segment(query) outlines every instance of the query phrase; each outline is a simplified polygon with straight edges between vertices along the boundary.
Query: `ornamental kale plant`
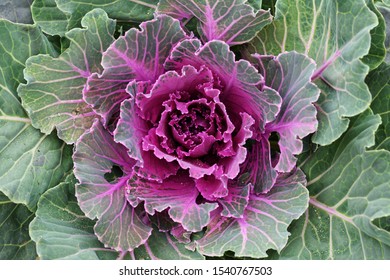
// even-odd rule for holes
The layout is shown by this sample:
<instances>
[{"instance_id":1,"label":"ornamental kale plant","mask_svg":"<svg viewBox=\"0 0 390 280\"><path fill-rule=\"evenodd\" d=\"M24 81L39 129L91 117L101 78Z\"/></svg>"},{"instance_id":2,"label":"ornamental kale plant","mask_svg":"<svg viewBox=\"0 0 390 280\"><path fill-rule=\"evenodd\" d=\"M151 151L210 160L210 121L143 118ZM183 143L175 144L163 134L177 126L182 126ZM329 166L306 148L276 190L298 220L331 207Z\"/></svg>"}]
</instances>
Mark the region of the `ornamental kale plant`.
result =
<instances>
[{"instance_id":1,"label":"ornamental kale plant","mask_svg":"<svg viewBox=\"0 0 390 280\"><path fill-rule=\"evenodd\" d=\"M141 1L75 0L36 0L31 3L17 1L4 5L14 13L1 13L0 36L0 259L195 259L218 258L321 259L390 259L390 193L389 110L390 72L386 21L390 16L390 2L369 0L251 0L147 0Z\"/></svg>"}]
</instances>

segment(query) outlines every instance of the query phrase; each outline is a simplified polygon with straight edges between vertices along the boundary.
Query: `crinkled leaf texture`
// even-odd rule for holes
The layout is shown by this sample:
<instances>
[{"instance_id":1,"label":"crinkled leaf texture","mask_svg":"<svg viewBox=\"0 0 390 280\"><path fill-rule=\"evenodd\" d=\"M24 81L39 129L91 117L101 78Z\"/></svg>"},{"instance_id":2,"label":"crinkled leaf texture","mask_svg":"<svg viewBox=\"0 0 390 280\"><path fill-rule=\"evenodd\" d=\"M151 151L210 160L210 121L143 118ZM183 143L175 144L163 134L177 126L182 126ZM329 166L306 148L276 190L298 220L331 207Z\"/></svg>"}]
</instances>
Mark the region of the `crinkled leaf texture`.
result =
<instances>
[{"instance_id":1,"label":"crinkled leaf texture","mask_svg":"<svg viewBox=\"0 0 390 280\"><path fill-rule=\"evenodd\" d=\"M304 186L305 182L304 176L299 169L295 174L291 174L287 177L285 176L279 176L273 188L266 194L258 195L252 194L249 198L249 202L244 212L243 217L239 219L222 217L216 212L208 226L205 234L201 239L196 242L199 252L209 256L221 256L227 251L234 251L236 257L247 256L245 257L259 258L267 256L267 250L274 249L280 252L286 244L289 234L287 230L288 225L295 219L299 218L307 208L309 199L308 192Z\"/></svg>"},{"instance_id":2,"label":"crinkled leaf texture","mask_svg":"<svg viewBox=\"0 0 390 280\"><path fill-rule=\"evenodd\" d=\"M287 241L288 234L287 226L307 209L308 197L300 171L286 176L295 166L294 156L301 151L300 139L315 130L317 123L315 117L316 110L312 104L318 97L318 89L309 81L316 66L307 56L290 53L275 58L275 65L268 61L260 61L265 71L279 79L275 82L270 81L268 86L265 79L249 61L236 59L228 44L220 40L212 40L202 44L201 40L188 38L180 26L180 22L166 15L158 15L155 19L141 24L140 29L132 29L115 41L104 53L102 58L103 72L94 74L89 77L83 92L84 98L102 118L102 122L95 120L93 127L77 141L74 157L75 165L75 174L80 183L76 188L76 194L82 210L91 219L98 218L94 229L99 239L107 246L123 252L132 251L140 246L147 246L152 232L152 224L163 225L164 231L170 230L180 240L188 240L188 234L208 228L207 233L196 245L199 251L206 255L222 255L227 250L233 250L240 256L264 257L268 249L273 248L280 251ZM184 115L191 109L178 103L208 104L208 100L220 108L218 118L225 120L225 137L234 131L232 149L226 151L226 158L208 166L197 163L197 153L204 157L203 151L191 151L193 158L180 158L168 152L158 138L167 139L167 127L162 124L168 116L174 102ZM245 143L249 138L276 131L287 138L280 146L294 145L279 157L289 163L279 169L287 174L277 175L276 170L271 186L258 196L250 183L242 185L236 180L246 156ZM116 165L124 174L110 182L105 175L111 172ZM206 97L189 101L179 94L198 92ZM272 169L270 150L266 151L268 166ZM222 245L227 235L231 239L228 248ZM222 231L218 231L219 222L223 220ZM171 224L180 226L169 230ZM268 131L267 124L275 124ZM113 122L117 128L111 132ZM263 137L265 143L269 144L267 138Z\"/></svg>"},{"instance_id":3,"label":"crinkled leaf texture","mask_svg":"<svg viewBox=\"0 0 390 280\"><path fill-rule=\"evenodd\" d=\"M317 68L311 79L321 88L321 94L317 104L319 125L318 130L312 139L316 143L323 145L330 144L338 138L348 129L349 117L355 116L367 109L371 101L371 96L364 79L368 72L369 67L361 62L360 58L366 55L369 51L371 39L370 32L378 23L377 17L366 5L365 0L329 1L325 0L311 1L301 5L298 0L278 0L276 4L275 22L264 28L250 44L249 53L270 54L276 55L285 51L294 50L307 55L317 61Z\"/></svg>"},{"instance_id":4,"label":"crinkled leaf texture","mask_svg":"<svg viewBox=\"0 0 390 280\"><path fill-rule=\"evenodd\" d=\"M247 4L245 0L227 0L223 1L215 0L190 0L186 1L180 0L161 0L158 5L157 12L169 15L182 21L194 17L199 20L197 29L203 42L215 40L221 40L230 45L239 45L249 41L265 26L271 23L272 19L269 11L259 10L255 12L251 6Z\"/></svg>"},{"instance_id":5,"label":"crinkled leaf texture","mask_svg":"<svg viewBox=\"0 0 390 280\"><path fill-rule=\"evenodd\" d=\"M95 222L85 217L79 206L74 194L75 179L73 176L69 176L66 181L51 189L41 197L38 206L36 217L30 225L30 233L32 239L36 241L38 254L41 259L58 259L87 260L124 258L128 259L201 259L203 258L199 253L191 251L185 249L184 245L177 241L167 233L161 233L156 230L154 230L147 243L136 249L132 253L122 252L117 252L113 249L107 248L100 242L94 234L93 226Z\"/></svg>"},{"instance_id":6,"label":"crinkled leaf texture","mask_svg":"<svg viewBox=\"0 0 390 280\"><path fill-rule=\"evenodd\" d=\"M32 124L42 132L48 134L56 128L60 139L69 144L73 143L92 125L93 119L97 117L90 106L83 101L82 92L87 79L92 73L101 71L101 59L103 51L107 48L114 39L115 22L107 17L106 13L100 9L95 9L87 14L82 21L83 29L76 28L65 34L71 42L70 47L57 58L46 55L31 56L27 61L24 74L27 84L21 84L18 89L19 96L22 98L23 106L27 111L32 120Z\"/></svg>"},{"instance_id":7,"label":"crinkled leaf texture","mask_svg":"<svg viewBox=\"0 0 390 280\"><path fill-rule=\"evenodd\" d=\"M79 182L76 188L76 194L81 208L88 218L93 219L97 218L98 220L94 228L96 234L101 242L107 246L113 248L118 251L131 251L145 243L151 234L152 228L143 222L143 213L132 207L128 204L125 194L125 190L131 169L134 163L127 155L125 147L120 144L115 143L110 133L104 129L99 120L96 120L90 130L83 134L77 142L75 152L73 157L75 166L74 171L75 175ZM114 165L119 166L125 175L111 182L105 178L105 174L110 173Z\"/></svg>"}]
</instances>

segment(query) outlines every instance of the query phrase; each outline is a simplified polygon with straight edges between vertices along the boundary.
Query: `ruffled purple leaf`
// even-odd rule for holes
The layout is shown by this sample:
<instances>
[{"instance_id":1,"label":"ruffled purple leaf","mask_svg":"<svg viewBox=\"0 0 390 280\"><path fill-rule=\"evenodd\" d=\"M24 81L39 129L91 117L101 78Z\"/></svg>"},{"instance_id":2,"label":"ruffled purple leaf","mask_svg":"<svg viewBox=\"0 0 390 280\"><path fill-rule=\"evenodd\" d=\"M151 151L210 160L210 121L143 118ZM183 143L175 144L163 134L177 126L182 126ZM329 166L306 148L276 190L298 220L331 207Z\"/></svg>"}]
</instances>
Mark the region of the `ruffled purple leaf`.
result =
<instances>
[{"instance_id":1,"label":"ruffled purple leaf","mask_svg":"<svg viewBox=\"0 0 390 280\"><path fill-rule=\"evenodd\" d=\"M295 155L300 154L303 148L301 139L311 133L316 131L318 124L316 117L317 111L313 103L318 99L320 93L318 88L310 81L316 66L315 62L306 56L295 52L287 52L276 57L268 56L254 55L260 72L264 76L266 85L274 89L279 93L283 100L280 111L275 120L266 127L267 132L277 132L280 138L279 142L280 154L279 160L275 167L278 172L289 172L295 167L297 159Z\"/></svg>"},{"instance_id":2,"label":"ruffled purple leaf","mask_svg":"<svg viewBox=\"0 0 390 280\"><path fill-rule=\"evenodd\" d=\"M114 142L110 133L104 129L100 122L96 120L91 128L77 141L73 158L75 167L74 173L79 182L76 186L76 194L80 207L89 219L98 219L94 229L98 239L108 247L113 248L118 251L130 251L145 243L152 231L151 227L144 223L141 210L131 207L127 201L125 189L135 161L129 158L125 147L120 144ZM114 166L119 167L123 173L123 176L110 180L106 179L108 174L111 174Z\"/></svg>"},{"instance_id":3,"label":"ruffled purple leaf","mask_svg":"<svg viewBox=\"0 0 390 280\"><path fill-rule=\"evenodd\" d=\"M202 46L200 41L196 39L188 39L181 42L173 49L169 58L165 64L165 67L170 70L179 70L186 65L191 65L199 69L204 66L210 69L213 73L215 78L218 82L221 91L220 100L226 107L229 116L235 125L239 127L240 119L239 112L246 112L255 119L255 123L256 130L260 130L264 128L265 124L275 119L276 115L279 111L281 99L277 92L272 89L258 90L264 82L263 78L257 71L248 61L244 60L235 61L235 56L233 52L229 50L229 46L225 43L221 41L211 41Z\"/></svg>"},{"instance_id":4,"label":"ruffled purple leaf","mask_svg":"<svg viewBox=\"0 0 390 280\"><path fill-rule=\"evenodd\" d=\"M129 203L136 207L140 202L144 201L144 206L147 213L153 216L156 212L161 212L169 208L168 213L172 220L181 224L183 228L189 231L196 232L200 231L210 222L210 212L219 206L215 203L205 203L197 204L197 198L199 193L193 180L191 180L185 172L181 172L176 176L172 176L160 183L156 181L145 180L137 176L133 176L129 183L127 190Z\"/></svg>"},{"instance_id":5,"label":"ruffled purple leaf","mask_svg":"<svg viewBox=\"0 0 390 280\"><path fill-rule=\"evenodd\" d=\"M222 1L218 0L161 0L158 5L157 12L167 14L182 21L190 18L195 17L199 20L198 25L198 31L203 42L214 40L221 40L230 45L237 45L245 43L253 39L258 32L265 26L271 23L272 17L269 11L260 10L255 13L252 7L246 4L246 0L226 0Z\"/></svg>"},{"instance_id":6,"label":"ruffled purple leaf","mask_svg":"<svg viewBox=\"0 0 390 280\"><path fill-rule=\"evenodd\" d=\"M168 16L162 15L153 20L141 23L140 26L141 30L134 28L130 29L125 35L118 38L105 52L102 59L103 73L90 76L84 89L84 98L103 119L106 125L110 120L111 116L115 113L119 111L120 103L129 96L126 90L128 83L134 80L139 81L151 81L153 84L164 71L163 65L166 59L169 55L173 46L186 37L178 21Z\"/></svg>"},{"instance_id":7,"label":"ruffled purple leaf","mask_svg":"<svg viewBox=\"0 0 390 280\"><path fill-rule=\"evenodd\" d=\"M191 66L185 66L177 71L169 71L159 76L148 93L138 93L136 102L141 112L143 118L150 121L154 124L158 122L165 107L164 102L170 99L170 95L174 93L179 94L183 92L188 93L197 91L197 89L202 90L201 86L205 87L210 86L209 84L213 79L212 72L208 69L204 67L200 68L199 71L195 68Z\"/></svg>"},{"instance_id":8,"label":"ruffled purple leaf","mask_svg":"<svg viewBox=\"0 0 390 280\"><path fill-rule=\"evenodd\" d=\"M249 198L249 203L244 212L242 218L237 218L221 217L221 215L215 214L207 227L206 233L200 240L196 241L199 252L205 255L212 256L221 256L227 251L233 251L236 257L244 256L255 258L267 257L267 250L272 249L276 250L280 252L287 242L289 234L287 228L292 221L300 217L308 207L309 196L306 188L299 182L297 182L297 176L294 174L288 177L286 176L278 178L274 186L267 194L259 195L251 194Z\"/></svg>"}]
</instances>

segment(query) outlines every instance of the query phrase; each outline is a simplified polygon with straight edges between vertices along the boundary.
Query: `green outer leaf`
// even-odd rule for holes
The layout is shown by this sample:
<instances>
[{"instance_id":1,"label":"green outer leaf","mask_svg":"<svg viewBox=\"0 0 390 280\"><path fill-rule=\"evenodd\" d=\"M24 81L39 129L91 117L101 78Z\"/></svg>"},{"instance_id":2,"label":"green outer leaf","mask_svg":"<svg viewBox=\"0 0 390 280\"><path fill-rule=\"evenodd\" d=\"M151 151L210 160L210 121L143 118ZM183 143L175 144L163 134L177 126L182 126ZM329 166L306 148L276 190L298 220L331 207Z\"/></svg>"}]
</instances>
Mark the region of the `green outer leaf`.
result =
<instances>
[{"instance_id":1,"label":"green outer leaf","mask_svg":"<svg viewBox=\"0 0 390 280\"><path fill-rule=\"evenodd\" d=\"M112 35L115 29L115 22L107 17L106 13L100 9L95 9L87 14L82 21L83 29L73 29L66 34L71 43L68 49L57 58L53 58L48 55L40 55L31 57L26 61L25 77L27 84L20 85L18 89L19 94L22 99L23 105L31 117L33 126L40 129L44 133L48 134L56 128L58 132L58 137L69 144L74 143L84 131L91 127L93 120L96 116L91 107L86 104L82 98L82 92L88 76L92 73L101 71L101 58L104 51L114 39Z\"/></svg>"},{"instance_id":2,"label":"green outer leaf","mask_svg":"<svg viewBox=\"0 0 390 280\"><path fill-rule=\"evenodd\" d=\"M42 31L50 35L58 35L64 37L67 30L68 23L68 19L66 15L57 7L55 0L35 0L31 6L32 16L35 23L41 27Z\"/></svg>"},{"instance_id":3,"label":"green outer leaf","mask_svg":"<svg viewBox=\"0 0 390 280\"><path fill-rule=\"evenodd\" d=\"M385 48L387 53L385 58L385 62L389 64L390 62L390 7L385 5L384 4L380 2L376 2L375 4L377 8L383 16L385 21L386 29L386 33Z\"/></svg>"},{"instance_id":4,"label":"green outer leaf","mask_svg":"<svg viewBox=\"0 0 390 280\"><path fill-rule=\"evenodd\" d=\"M185 248L185 245L179 242L172 236L168 233L160 232L158 230L154 229L146 244L136 249L131 253L132 259L143 260L203 260L204 258L201 254L196 251L191 251Z\"/></svg>"},{"instance_id":5,"label":"green outer leaf","mask_svg":"<svg viewBox=\"0 0 390 280\"><path fill-rule=\"evenodd\" d=\"M361 60L370 67L370 71L377 68L384 60L386 56L385 42L386 36L386 25L385 20L383 16L375 5L373 0L365 0L367 5L376 15L378 19L378 25L370 31L371 37L371 47L368 54Z\"/></svg>"},{"instance_id":6,"label":"green outer leaf","mask_svg":"<svg viewBox=\"0 0 390 280\"><path fill-rule=\"evenodd\" d=\"M115 259L119 254L113 250L104 248L103 244L99 242L97 238L94 234L93 227L95 222L87 218L80 209L74 194L74 188L76 180L72 174L64 182L49 190L41 196L39 201L35 219L30 223L30 235L37 245L37 250L38 254L41 259L87 259L91 260L104 259Z\"/></svg>"},{"instance_id":7,"label":"green outer leaf","mask_svg":"<svg viewBox=\"0 0 390 280\"><path fill-rule=\"evenodd\" d=\"M83 16L95 8L100 8L106 11L110 18L113 18L118 20L127 22L130 21L142 22L153 18L153 13L156 7L158 0L118 0L114 1L110 0L55 0L58 8L66 14L69 18L68 30L80 26L80 22Z\"/></svg>"},{"instance_id":8,"label":"green outer leaf","mask_svg":"<svg viewBox=\"0 0 390 280\"><path fill-rule=\"evenodd\" d=\"M249 5L256 11L260 10L262 5L262 0L247 0L247 4Z\"/></svg>"},{"instance_id":9,"label":"green outer leaf","mask_svg":"<svg viewBox=\"0 0 390 280\"><path fill-rule=\"evenodd\" d=\"M4 194L0 193L0 260L27 259L36 259L36 254L35 245L30 238L28 232L28 226L34 215L25 206L12 203Z\"/></svg>"},{"instance_id":10,"label":"green outer leaf","mask_svg":"<svg viewBox=\"0 0 390 280\"><path fill-rule=\"evenodd\" d=\"M31 15L30 6L33 0L2 0L0 4L0 18L4 18L9 20L13 22L21 23L25 23L29 24L33 22L32 19Z\"/></svg>"},{"instance_id":11,"label":"green outer leaf","mask_svg":"<svg viewBox=\"0 0 390 280\"><path fill-rule=\"evenodd\" d=\"M385 149L390 151L390 65L384 63L377 68L377 69L373 71L367 76L366 81L371 91L373 100L371 104L371 108L373 112L380 115L382 120L382 123L376 133L376 143L374 147L376 149Z\"/></svg>"},{"instance_id":12,"label":"green outer leaf","mask_svg":"<svg viewBox=\"0 0 390 280\"><path fill-rule=\"evenodd\" d=\"M291 236L288 244L281 253L280 258L286 259L390 259L390 233L372 223L376 219L390 215L390 153L386 151L365 151L366 147L374 145L374 134L380 123L380 118L369 110L363 114L351 120L351 125L348 131L335 143L326 147L321 147L304 163L303 168L309 181L307 186L311 196L309 209L291 228Z\"/></svg>"},{"instance_id":13,"label":"green outer leaf","mask_svg":"<svg viewBox=\"0 0 390 280\"><path fill-rule=\"evenodd\" d=\"M338 138L347 130L349 121L346 117L354 116L367 109L371 101L371 97L364 79L368 72L368 67L359 60L368 53L370 46L370 32L378 23L377 16L366 7L365 0L317 0L313 1L295 0L278 0L276 4L276 12L275 21L270 25L264 28L252 42L249 48L251 53L270 54L277 54L281 52L292 50L306 54L317 62L317 69L312 78L320 88L322 93L317 103L318 109L319 129L312 139L316 143L323 145L330 144Z\"/></svg>"},{"instance_id":14,"label":"green outer leaf","mask_svg":"<svg viewBox=\"0 0 390 280\"><path fill-rule=\"evenodd\" d=\"M15 24L5 20L0 20L0 35L2 39L0 45L0 160L0 191L7 195L15 203L24 203L31 211L35 208L40 194L57 184L71 167L71 147L68 147L53 135L43 135L31 126L31 122L22 107L17 96L16 88L23 79L23 70L26 59L30 56L40 53L48 53L55 56L55 52L45 37L36 26L29 25Z\"/></svg>"}]
</instances>

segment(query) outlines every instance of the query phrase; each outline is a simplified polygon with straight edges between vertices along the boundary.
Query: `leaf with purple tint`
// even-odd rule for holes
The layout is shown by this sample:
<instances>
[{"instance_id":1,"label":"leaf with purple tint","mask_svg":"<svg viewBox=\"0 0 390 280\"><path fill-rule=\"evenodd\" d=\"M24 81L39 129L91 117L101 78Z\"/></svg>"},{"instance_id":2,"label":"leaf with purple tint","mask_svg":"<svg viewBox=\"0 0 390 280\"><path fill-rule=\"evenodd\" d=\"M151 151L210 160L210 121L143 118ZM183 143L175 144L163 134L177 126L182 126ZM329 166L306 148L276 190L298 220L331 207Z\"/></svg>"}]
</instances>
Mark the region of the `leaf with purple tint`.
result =
<instances>
[{"instance_id":1,"label":"leaf with purple tint","mask_svg":"<svg viewBox=\"0 0 390 280\"><path fill-rule=\"evenodd\" d=\"M86 13L96 8L101 8L108 14L110 18L116 19L120 22L127 22L131 21L140 22L151 19L156 8L157 0L86 0L55 0L56 3L59 9L69 17L68 30L79 26L82 18Z\"/></svg>"},{"instance_id":2,"label":"leaf with purple tint","mask_svg":"<svg viewBox=\"0 0 390 280\"><path fill-rule=\"evenodd\" d=\"M265 26L271 23L272 17L269 11L260 10L255 13L251 6L247 4L245 0L227 0L223 1L217 0L189 0L185 1L181 0L161 0L158 5L157 9L158 13L167 14L180 20L195 18L199 20L197 29L203 42L218 40L224 41L230 45L237 45L245 43L249 41Z\"/></svg>"},{"instance_id":3,"label":"leaf with purple tint","mask_svg":"<svg viewBox=\"0 0 390 280\"><path fill-rule=\"evenodd\" d=\"M292 50L305 54L315 60L317 64L317 68L311 78L321 90L321 94L317 104L319 125L318 130L312 139L316 143L323 145L330 144L338 138L347 130L349 122L348 118L357 115L367 109L371 100L371 96L364 79L370 68L361 62L360 58L368 54L370 47L370 32L378 23L377 17L366 5L365 0L354 0L332 1L325 0L307 1L303 5L296 0L277 0L276 5L275 21L261 31L255 39L250 43L249 52L262 54L273 55Z\"/></svg>"},{"instance_id":4,"label":"leaf with purple tint","mask_svg":"<svg viewBox=\"0 0 390 280\"><path fill-rule=\"evenodd\" d=\"M242 218L249 201L249 198L251 187L250 183L244 186L240 186L237 181L229 180L228 191L229 191L227 196L220 199L218 201L221 205L223 209L220 216L227 217Z\"/></svg>"},{"instance_id":5,"label":"leaf with purple tint","mask_svg":"<svg viewBox=\"0 0 390 280\"><path fill-rule=\"evenodd\" d=\"M259 90L257 87L263 83L263 78L253 66L248 61L244 60L235 61L235 54L230 50L228 45L221 41L211 41L202 46L200 41L196 39L188 39L178 44L173 50L169 59L165 65L167 69L178 70L187 65L191 65L199 69L204 66L210 69L221 82L221 91L220 99L225 105L229 113L229 117L237 120L241 119L239 112L246 112L256 120L255 127L260 129L264 127L266 123L275 119L276 115L279 111L281 100L277 92L272 89Z\"/></svg>"},{"instance_id":6,"label":"leaf with purple tint","mask_svg":"<svg viewBox=\"0 0 390 280\"><path fill-rule=\"evenodd\" d=\"M74 189L76 181L72 173L66 180L43 194L40 198L35 218L30 224L30 234L32 238L36 243L39 258L45 260L62 259L81 260L116 259L119 253L105 247L100 243L94 233L93 229L95 222L87 218L80 209L74 194Z\"/></svg>"},{"instance_id":7,"label":"leaf with purple tint","mask_svg":"<svg viewBox=\"0 0 390 280\"><path fill-rule=\"evenodd\" d=\"M151 236L145 244L131 252L131 258L137 260L204 260L204 258L199 252L186 249L184 245L179 242L173 237L168 233L164 232L159 232L158 230L154 229Z\"/></svg>"},{"instance_id":8,"label":"leaf with purple tint","mask_svg":"<svg viewBox=\"0 0 390 280\"><path fill-rule=\"evenodd\" d=\"M246 184L249 182L253 183L255 193L267 193L271 189L275 182L278 174L272 165L271 153L271 149L269 139L269 135L262 134L259 141L253 141L249 142L248 149L248 154L244 163L242 167L241 166L242 173L240 176L239 180L242 184Z\"/></svg>"},{"instance_id":9,"label":"leaf with purple tint","mask_svg":"<svg viewBox=\"0 0 390 280\"><path fill-rule=\"evenodd\" d=\"M90 77L84 90L84 98L103 119L106 125L113 114L119 111L120 102L129 97L126 89L129 83L134 80L141 81L150 81L153 83L164 71L163 64L171 51L172 47L186 36L178 21L168 16L162 15L153 20L141 23L140 30L133 28L128 31L125 35L118 38L105 52L102 59L102 65L104 69L102 74L95 74Z\"/></svg>"},{"instance_id":10,"label":"leaf with purple tint","mask_svg":"<svg viewBox=\"0 0 390 280\"><path fill-rule=\"evenodd\" d=\"M205 234L200 240L196 241L198 250L203 254L210 256L221 256L227 251L233 251L236 257L244 256L248 257L257 258L266 257L268 249L274 249L280 252L286 244L288 239L289 233L287 229L291 222L301 216L308 207L308 192L304 186L299 182L297 182L295 174L277 181L275 185L267 194L261 195L250 194L249 203L244 213L243 218L229 218L218 215L214 215L209 225Z\"/></svg>"},{"instance_id":11,"label":"leaf with purple tint","mask_svg":"<svg viewBox=\"0 0 390 280\"><path fill-rule=\"evenodd\" d=\"M169 208L168 212L173 221L180 223L186 230L194 232L200 231L210 222L210 212L219 206L215 203L204 203L198 204L197 199L199 192L195 186L193 179L189 177L187 173L183 172L176 176L172 176L160 183L155 181L151 181L145 180L135 175L129 182L128 199L133 206L137 206L140 201L145 201L144 206L147 213L153 215L155 211L160 212Z\"/></svg>"},{"instance_id":12,"label":"leaf with purple tint","mask_svg":"<svg viewBox=\"0 0 390 280\"><path fill-rule=\"evenodd\" d=\"M79 182L76 188L76 194L80 207L89 219L98 219L94 229L99 239L105 246L113 248L118 251L130 251L145 243L151 233L152 228L145 224L141 216L142 212L132 207L127 201L125 194L127 182L131 175L134 161L127 156L126 148L120 144L114 142L111 134L103 128L99 120L96 120L93 125L77 142L73 159L75 166L74 173Z\"/></svg>"},{"instance_id":13,"label":"leaf with purple tint","mask_svg":"<svg viewBox=\"0 0 390 280\"><path fill-rule=\"evenodd\" d=\"M310 155L303 164L302 168L308 179L307 188L310 194L309 207L303 216L291 225L291 236L288 243L277 258L286 259L370 259L377 260L390 258L390 232L375 223L377 219L388 218L390 214L390 152L386 150L366 150L375 144L375 133L381 122L380 116L373 114L370 109L356 117L351 119L351 125L345 134L331 145L319 148Z\"/></svg>"},{"instance_id":14,"label":"leaf with purple tint","mask_svg":"<svg viewBox=\"0 0 390 280\"><path fill-rule=\"evenodd\" d=\"M90 74L101 70L100 62L103 52L113 40L113 35L115 27L115 22L107 17L103 10L97 9L88 13L82 20L83 29L74 29L68 32L66 36L71 42L70 47L57 58L46 55L31 56L26 62L25 77L27 84L21 84L18 89L24 107L31 117L33 126L40 129L43 133L48 134L57 128L59 138L68 143L74 143L79 136L92 125L93 119L97 117L90 107L83 101L82 91L87 79Z\"/></svg>"},{"instance_id":15,"label":"leaf with purple tint","mask_svg":"<svg viewBox=\"0 0 390 280\"><path fill-rule=\"evenodd\" d=\"M280 157L274 169L280 172L289 172L295 167L297 159L294 157L302 152L302 138L316 131L318 123L316 117L317 112L313 103L319 98L319 91L317 87L311 83L311 77L315 69L315 63L306 56L295 52L288 52L275 57L268 56L254 55L260 73L264 76L266 85L278 91L283 100L280 111L276 119L271 123L267 124L266 129L268 133L275 132L279 133L279 139Z\"/></svg>"}]
</instances>

